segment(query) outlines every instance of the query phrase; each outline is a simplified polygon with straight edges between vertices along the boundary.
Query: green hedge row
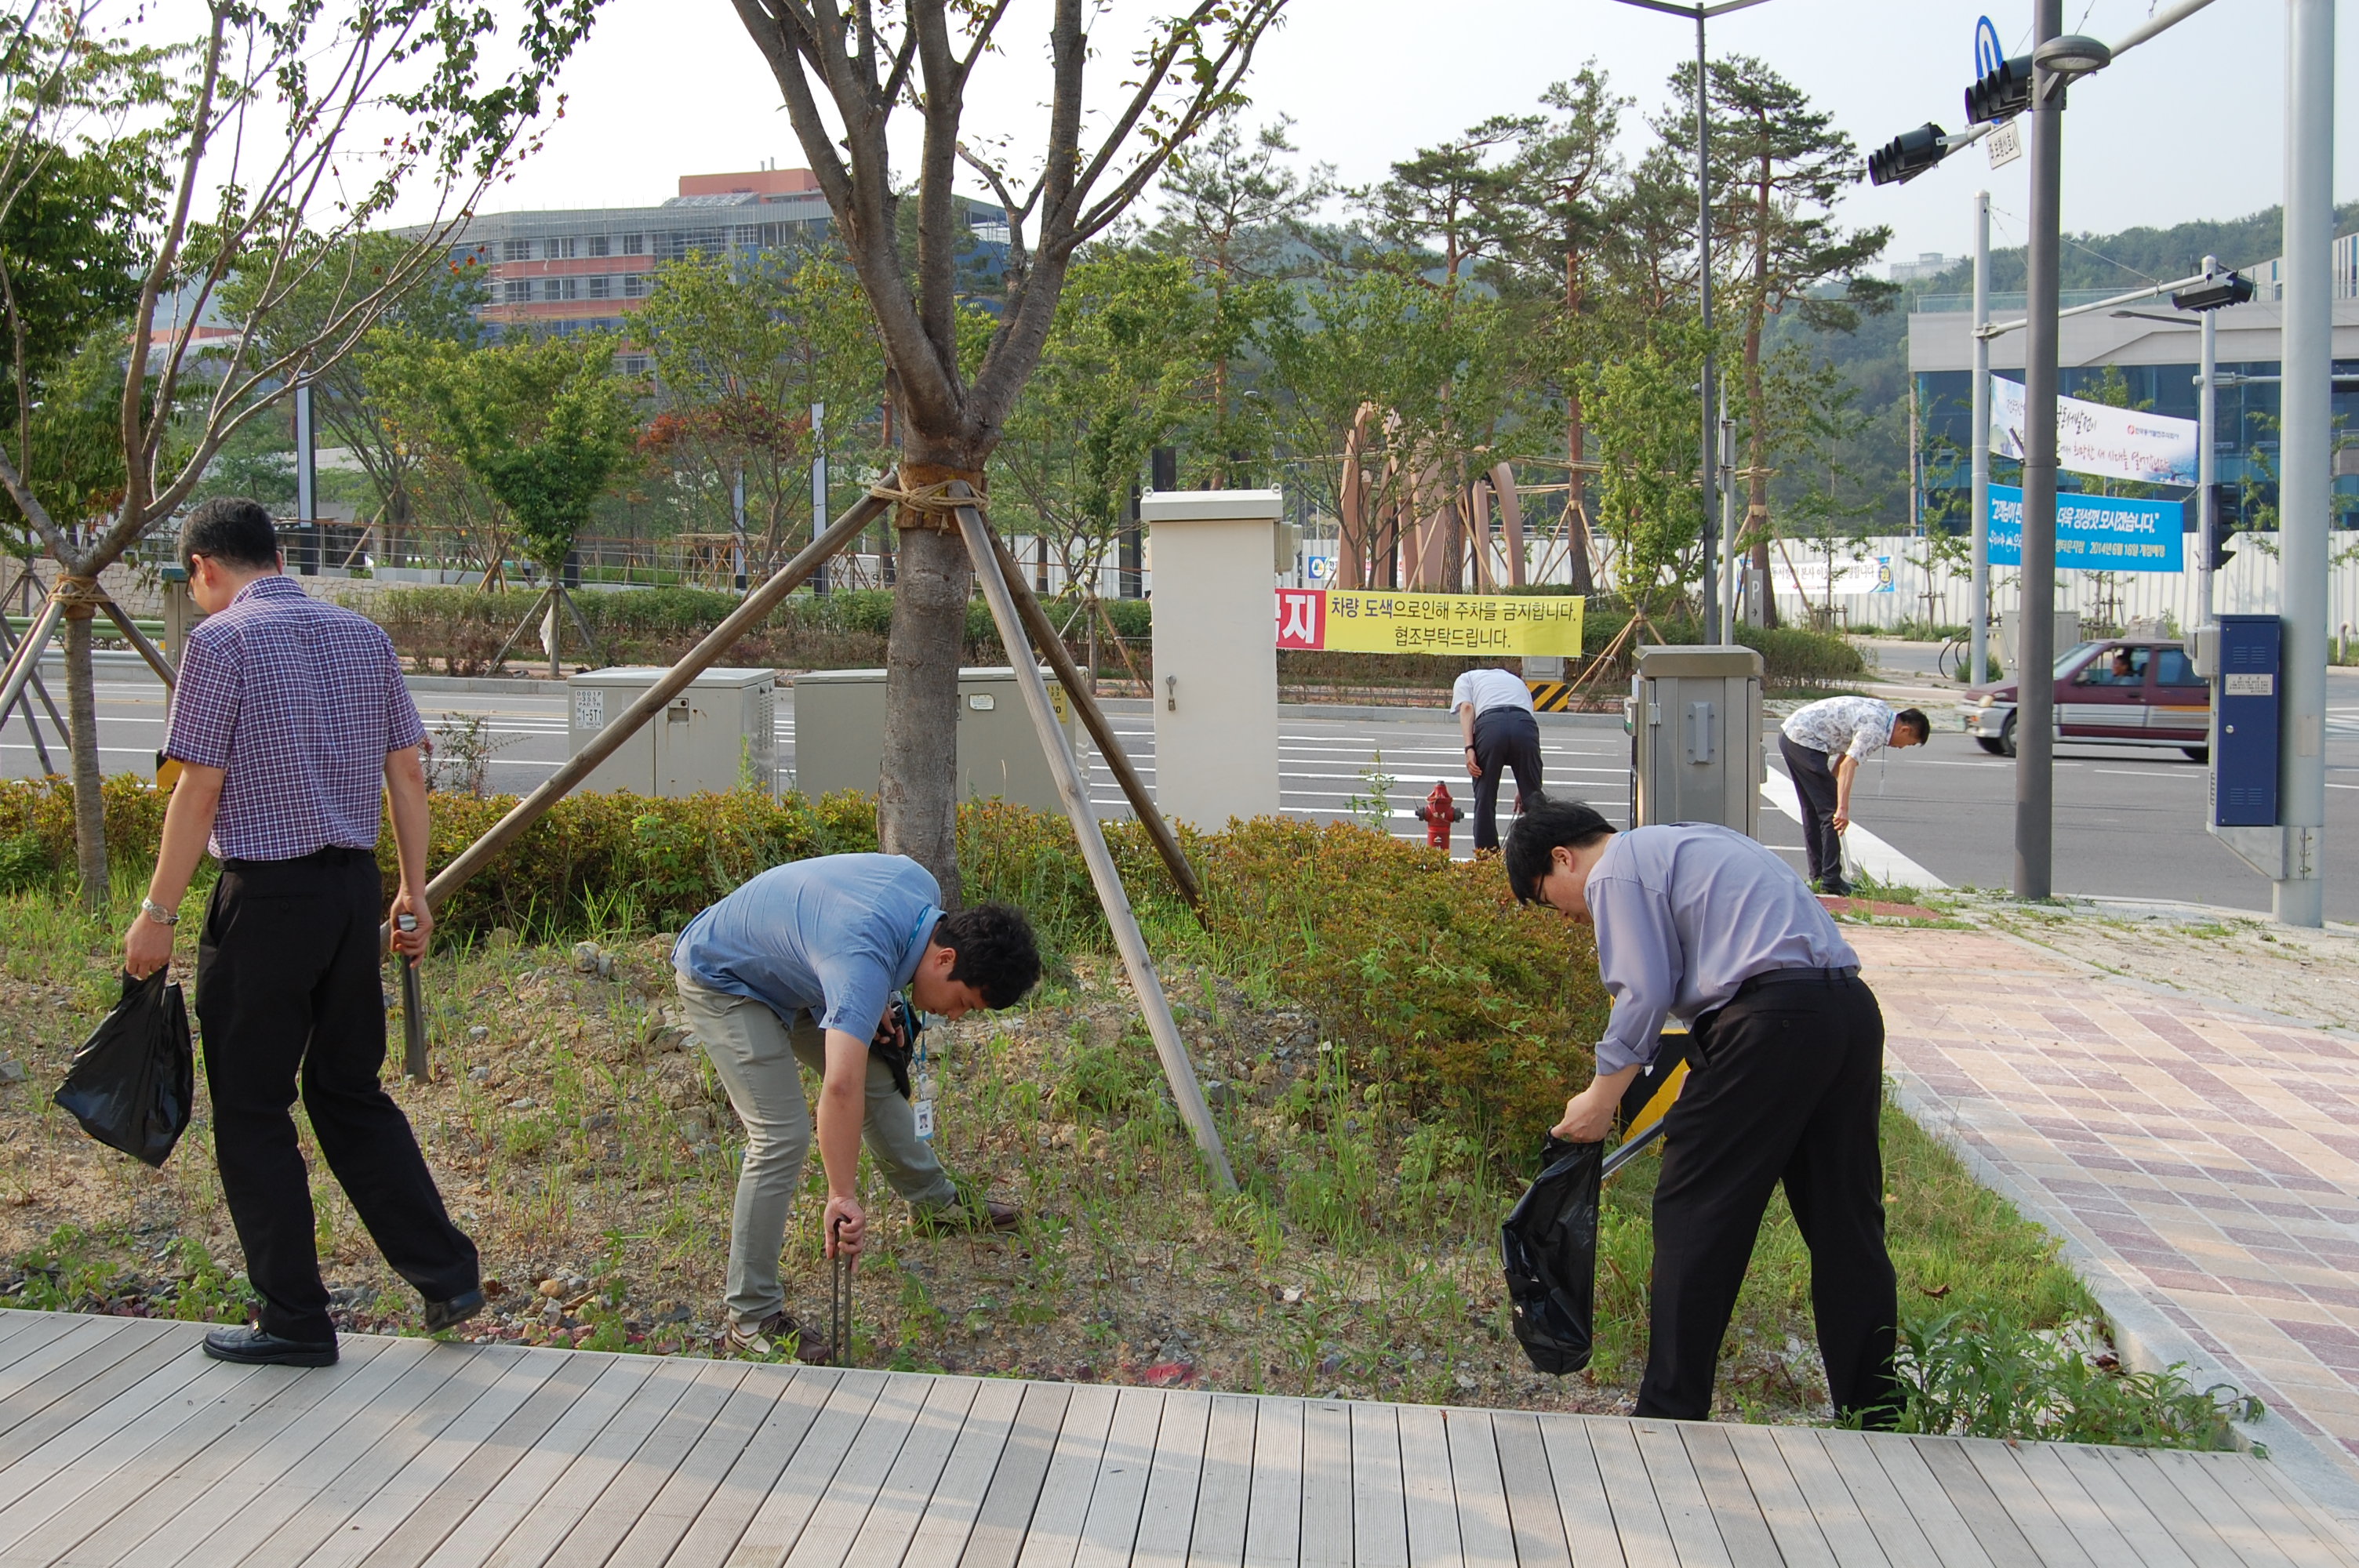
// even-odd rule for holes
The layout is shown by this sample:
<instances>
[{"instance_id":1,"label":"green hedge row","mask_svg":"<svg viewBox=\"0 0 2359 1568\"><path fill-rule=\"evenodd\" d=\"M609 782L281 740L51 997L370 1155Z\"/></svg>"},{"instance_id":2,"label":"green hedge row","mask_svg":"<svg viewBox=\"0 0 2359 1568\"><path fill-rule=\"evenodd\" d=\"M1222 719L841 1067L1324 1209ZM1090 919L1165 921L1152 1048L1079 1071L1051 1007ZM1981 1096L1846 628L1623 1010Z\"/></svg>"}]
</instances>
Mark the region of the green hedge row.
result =
<instances>
[{"instance_id":1,"label":"green hedge row","mask_svg":"<svg viewBox=\"0 0 2359 1568\"><path fill-rule=\"evenodd\" d=\"M1445 854L1355 827L1263 818L1182 839L1208 892L1202 923L1188 913L1136 823L1108 824L1107 835L1131 898L1165 962L1210 964L1229 974L1263 974L1315 1014L1359 1070L1398 1087L1419 1114L1437 1116L1499 1150L1506 1133L1550 1122L1569 1085L1582 1081L1607 1009L1586 931L1513 902L1495 860L1454 863ZM749 791L678 799L581 793L563 801L438 911L443 937L462 941L503 925L543 940L620 929L672 929L763 869L808 856L877 848L873 800L858 794L773 799ZM1111 937L1067 820L996 802L973 802L960 811L961 867L967 901L1005 900L1026 909L1054 952L1111 951ZM66 892L73 859L70 785L53 782L0 781L0 871L20 889ZM166 798L127 776L107 783L111 851L119 865L152 863ZM515 803L437 794L432 800L431 863L444 865ZM390 897L396 864L388 830L378 849Z\"/></svg>"}]
</instances>

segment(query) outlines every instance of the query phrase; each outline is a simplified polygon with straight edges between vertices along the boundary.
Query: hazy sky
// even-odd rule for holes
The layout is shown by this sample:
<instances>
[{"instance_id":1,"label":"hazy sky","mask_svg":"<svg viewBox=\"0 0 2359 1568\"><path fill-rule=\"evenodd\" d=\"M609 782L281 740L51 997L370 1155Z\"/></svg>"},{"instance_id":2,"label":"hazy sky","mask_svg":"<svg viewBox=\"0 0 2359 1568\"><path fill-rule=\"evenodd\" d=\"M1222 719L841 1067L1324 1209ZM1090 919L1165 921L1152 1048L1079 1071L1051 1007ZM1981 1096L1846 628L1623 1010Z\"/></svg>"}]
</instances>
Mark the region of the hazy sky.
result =
<instances>
[{"instance_id":1,"label":"hazy sky","mask_svg":"<svg viewBox=\"0 0 2359 1568\"><path fill-rule=\"evenodd\" d=\"M1258 114L1290 114L1305 157L1332 163L1346 183L1380 179L1388 164L1495 113L1528 111L1544 87L1593 57L1645 112L1665 104L1667 74L1695 47L1691 22L1602 0L1295 0L1287 26L1264 47L1249 86ZM2080 232L2241 215L2281 200L2285 8L2280 0L2221 0L2075 90L2066 120L2064 224ZM679 174L803 163L766 67L724 0L608 0L592 40L564 78L571 106L540 154L484 204L486 210L642 204L674 194ZM1973 28L1984 5L1966 0L1774 0L1712 23L1712 52L1755 55L1804 88L1864 150L1929 119L1962 130L1961 93L1973 73ZM1993 172L1976 146L1902 189L1860 187L1847 201L1847 221L1892 227L1891 256L1968 252L1973 191L1992 190L1995 245L2021 242L2027 159ZM979 71L970 122L1022 139L1040 124L1039 1L1021 0L1003 31L1008 49ZM2359 193L2358 16L2338 37L2337 199ZM2146 17L2149 0L2066 0L2066 27L2111 41ZM1125 54L1116 31L1163 6L1112 0L1097 79L1110 94ZM2027 47L2029 5L2019 0L1993 17L2010 53Z\"/></svg>"}]
</instances>

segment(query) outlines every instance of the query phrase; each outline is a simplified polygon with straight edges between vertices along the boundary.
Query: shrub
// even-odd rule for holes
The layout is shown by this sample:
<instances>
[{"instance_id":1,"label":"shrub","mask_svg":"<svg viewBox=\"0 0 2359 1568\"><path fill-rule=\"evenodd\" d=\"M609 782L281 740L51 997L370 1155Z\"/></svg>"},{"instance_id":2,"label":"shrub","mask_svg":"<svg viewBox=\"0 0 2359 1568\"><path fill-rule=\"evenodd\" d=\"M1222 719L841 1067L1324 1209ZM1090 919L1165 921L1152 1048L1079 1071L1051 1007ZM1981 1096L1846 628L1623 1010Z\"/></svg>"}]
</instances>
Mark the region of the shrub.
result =
<instances>
[{"instance_id":1,"label":"shrub","mask_svg":"<svg viewBox=\"0 0 2359 1568\"><path fill-rule=\"evenodd\" d=\"M0 780L0 891L27 891L67 886L73 881L76 860L72 786L63 776L36 780ZM103 786L109 858L115 866L154 861L168 797L136 775L125 773L105 779Z\"/></svg>"},{"instance_id":2,"label":"shrub","mask_svg":"<svg viewBox=\"0 0 2359 1568\"><path fill-rule=\"evenodd\" d=\"M402 655L450 675L478 675L534 606L537 595L527 590L492 591L422 586L347 597L347 605L382 624ZM725 659L757 667L881 667L894 596L886 589L858 589L820 595L805 591L792 595L725 654ZM579 593L573 598L604 659L620 663L672 663L738 607L735 595L690 588L669 587L625 591ZM969 602L963 658L970 664L1005 664L1005 654L985 605L978 599ZM538 638L528 630L510 656L527 663L539 654Z\"/></svg>"},{"instance_id":3,"label":"shrub","mask_svg":"<svg viewBox=\"0 0 2359 1568\"><path fill-rule=\"evenodd\" d=\"M1587 1080L1609 1002L1597 975L1591 935L1549 912L1516 906L1495 859L1452 862L1444 853L1352 825L1257 818L1207 842L1205 867L1212 935L1264 960L1286 993L1307 1000L1367 1076L1403 1091L1411 1115L1442 1111L1495 1150L1504 1135L1553 1123L1569 1091Z\"/></svg>"},{"instance_id":4,"label":"shrub","mask_svg":"<svg viewBox=\"0 0 2359 1568\"><path fill-rule=\"evenodd\" d=\"M1903 1326L1899 1367L1907 1402L1901 1431L2014 1440L2037 1440L2201 1449L2232 1448L2231 1422L2256 1420L2262 1412L2261 1401L2223 1385L2199 1391L2175 1368L2159 1373L2134 1373L2093 1361L2065 1333L2031 1331L1995 1313L1976 1320L1959 1313Z\"/></svg>"},{"instance_id":5,"label":"shrub","mask_svg":"<svg viewBox=\"0 0 2359 1568\"><path fill-rule=\"evenodd\" d=\"M1736 629L1737 642L1763 654L1766 686L1773 689L1820 687L1864 676L1866 665L1855 647L1841 635L1795 627L1766 628L1740 625ZM1626 608L1593 598L1583 620L1584 653L1593 657L1602 654L1630 619ZM1648 624L1663 642L1677 644L1708 641L1696 622L1669 616L1654 618ZM1625 690L1632 657L1626 644L1614 662L1619 686Z\"/></svg>"}]
</instances>

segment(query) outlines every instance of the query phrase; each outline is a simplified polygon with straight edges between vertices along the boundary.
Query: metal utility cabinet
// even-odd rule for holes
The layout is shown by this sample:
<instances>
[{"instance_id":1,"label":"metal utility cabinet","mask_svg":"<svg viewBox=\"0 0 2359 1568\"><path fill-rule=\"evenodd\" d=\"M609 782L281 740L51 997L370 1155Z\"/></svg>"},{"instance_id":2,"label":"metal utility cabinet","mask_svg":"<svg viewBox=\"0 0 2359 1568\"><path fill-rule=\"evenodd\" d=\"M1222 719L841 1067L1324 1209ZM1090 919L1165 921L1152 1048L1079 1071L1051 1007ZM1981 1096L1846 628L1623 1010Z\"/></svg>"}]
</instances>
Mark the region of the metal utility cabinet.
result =
<instances>
[{"instance_id":1,"label":"metal utility cabinet","mask_svg":"<svg viewBox=\"0 0 2359 1568\"><path fill-rule=\"evenodd\" d=\"M1154 492L1142 497L1138 514L1148 530L1154 589L1152 701L1156 740L1156 803L1165 817L1215 830L1231 819L1277 814L1281 806L1277 683L1275 568L1283 498L1277 490Z\"/></svg>"},{"instance_id":2,"label":"metal utility cabinet","mask_svg":"<svg viewBox=\"0 0 2359 1568\"><path fill-rule=\"evenodd\" d=\"M1625 716L1632 744L1632 827L1674 822L1710 822L1735 828L1757 838L1761 789L1766 765L1762 746L1761 704L1763 664L1759 654L1750 648L1717 646L1658 646L1641 649Z\"/></svg>"},{"instance_id":3,"label":"metal utility cabinet","mask_svg":"<svg viewBox=\"0 0 2359 1568\"><path fill-rule=\"evenodd\" d=\"M726 792L745 784L774 795L777 775L775 729L776 672L766 669L713 668L698 676L691 685L593 770L582 787L595 791L622 791L664 797ZM605 668L575 675L570 680L570 750L576 752L669 671L644 666Z\"/></svg>"},{"instance_id":4,"label":"metal utility cabinet","mask_svg":"<svg viewBox=\"0 0 2359 1568\"><path fill-rule=\"evenodd\" d=\"M2217 655L2212 778L2212 825L2219 827L2274 827L2278 821L2281 621L2277 616L2223 615L2217 617Z\"/></svg>"},{"instance_id":5,"label":"metal utility cabinet","mask_svg":"<svg viewBox=\"0 0 2359 1568\"><path fill-rule=\"evenodd\" d=\"M886 724L886 670L815 671L793 677L796 790L810 797L848 789L873 794L877 790ZM960 671L957 711L960 800L996 797L1043 811L1060 812L1062 808L1051 772L1027 712L1011 667L974 667ZM1078 756L1081 738L1076 712L1052 671L1041 671L1068 749Z\"/></svg>"}]
</instances>

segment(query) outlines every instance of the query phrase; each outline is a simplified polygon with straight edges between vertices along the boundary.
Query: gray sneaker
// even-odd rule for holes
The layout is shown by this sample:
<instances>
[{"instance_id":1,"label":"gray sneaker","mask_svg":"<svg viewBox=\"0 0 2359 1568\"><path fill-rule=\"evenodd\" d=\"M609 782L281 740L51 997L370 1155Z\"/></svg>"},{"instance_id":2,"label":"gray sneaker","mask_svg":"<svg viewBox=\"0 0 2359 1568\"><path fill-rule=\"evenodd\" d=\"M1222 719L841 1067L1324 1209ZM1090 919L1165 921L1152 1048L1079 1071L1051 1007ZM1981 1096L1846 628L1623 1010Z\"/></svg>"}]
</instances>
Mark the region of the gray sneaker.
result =
<instances>
[{"instance_id":1,"label":"gray sneaker","mask_svg":"<svg viewBox=\"0 0 2359 1568\"><path fill-rule=\"evenodd\" d=\"M781 1311L751 1325L732 1316L725 1338L733 1354L764 1360L781 1352L804 1364L825 1365L831 1357L825 1342L802 1326L793 1316Z\"/></svg>"}]
</instances>

